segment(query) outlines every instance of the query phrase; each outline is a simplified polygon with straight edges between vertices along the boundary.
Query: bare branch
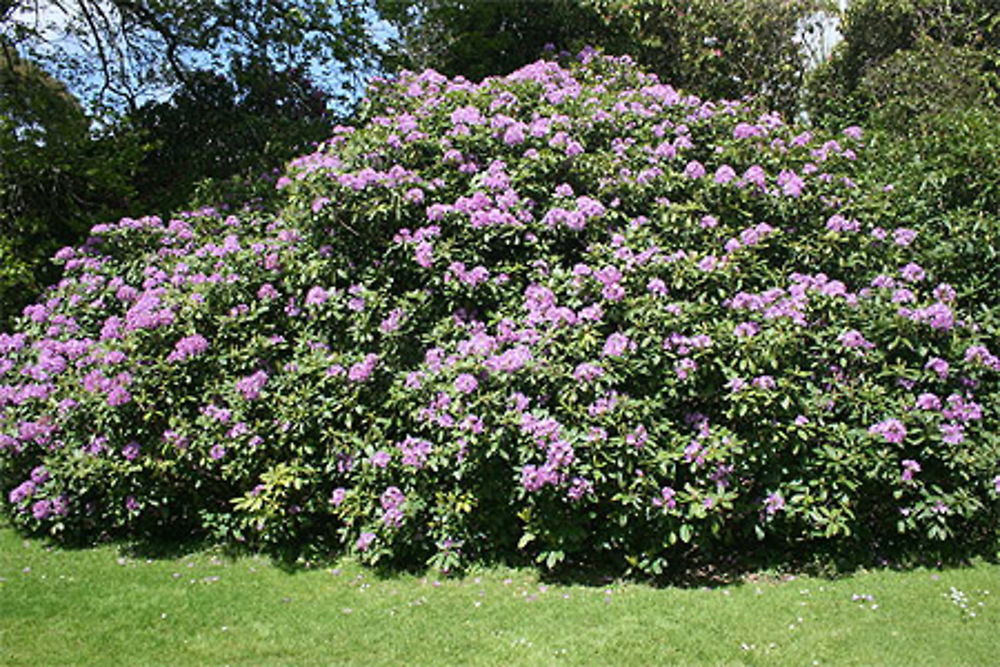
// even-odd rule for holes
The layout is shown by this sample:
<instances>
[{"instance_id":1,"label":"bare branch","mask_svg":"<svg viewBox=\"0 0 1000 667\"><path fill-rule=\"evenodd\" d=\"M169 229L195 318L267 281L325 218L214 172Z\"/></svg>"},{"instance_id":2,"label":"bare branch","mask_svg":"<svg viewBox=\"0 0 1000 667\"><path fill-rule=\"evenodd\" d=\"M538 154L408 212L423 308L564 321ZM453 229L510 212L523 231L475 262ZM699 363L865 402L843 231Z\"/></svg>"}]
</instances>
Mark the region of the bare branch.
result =
<instances>
[{"instance_id":1,"label":"bare branch","mask_svg":"<svg viewBox=\"0 0 1000 667\"><path fill-rule=\"evenodd\" d=\"M114 4L120 12L128 12L140 20L141 24L153 30L164 42L166 49L165 57L172 71L184 88L198 98L199 94L192 84L187 69L181 61L179 56L180 40L156 14L140 3L129 0L114 0Z\"/></svg>"},{"instance_id":2,"label":"bare branch","mask_svg":"<svg viewBox=\"0 0 1000 667\"><path fill-rule=\"evenodd\" d=\"M109 90L113 91L112 82L111 66L107 55L105 51L103 40L100 31L96 25L87 5L86 0L79 0L78 6L91 32L100 62L103 75L103 82L100 90L98 94L98 102L103 104L104 96Z\"/></svg>"}]
</instances>

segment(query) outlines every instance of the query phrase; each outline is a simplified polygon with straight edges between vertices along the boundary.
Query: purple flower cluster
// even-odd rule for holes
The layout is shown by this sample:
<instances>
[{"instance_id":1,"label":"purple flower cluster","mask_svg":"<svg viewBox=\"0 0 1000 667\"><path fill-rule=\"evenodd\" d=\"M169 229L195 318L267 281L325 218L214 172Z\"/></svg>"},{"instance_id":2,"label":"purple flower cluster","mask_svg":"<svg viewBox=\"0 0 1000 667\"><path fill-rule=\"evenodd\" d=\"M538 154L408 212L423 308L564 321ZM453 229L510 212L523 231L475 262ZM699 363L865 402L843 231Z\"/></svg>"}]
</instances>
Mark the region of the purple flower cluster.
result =
<instances>
[{"instance_id":1,"label":"purple flower cluster","mask_svg":"<svg viewBox=\"0 0 1000 667\"><path fill-rule=\"evenodd\" d=\"M402 455L402 464L416 469L419 469L425 466L433 448L432 444L426 440L410 436L396 445Z\"/></svg>"},{"instance_id":2,"label":"purple flower cluster","mask_svg":"<svg viewBox=\"0 0 1000 667\"><path fill-rule=\"evenodd\" d=\"M348 372L348 379L352 382L366 382L371 376L379 359L378 355L373 353L368 353L362 360L355 363L351 366Z\"/></svg>"},{"instance_id":3,"label":"purple flower cluster","mask_svg":"<svg viewBox=\"0 0 1000 667\"><path fill-rule=\"evenodd\" d=\"M630 340L626 334L620 332L616 332L608 336L603 347L602 356L607 357L622 357L629 351L633 350L637 347L634 342Z\"/></svg>"},{"instance_id":4,"label":"purple flower cluster","mask_svg":"<svg viewBox=\"0 0 1000 667\"><path fill-rule=\"evenodd\" d=\"M235 387L236 391L246 400L250 401L258 399L262 390L269 379L267 372L261 369L250 375L241 378L236 382Z\"/></svg>"},{"instance_id":5,"label":"purple flower cluster","mask_svg":"<svg viewBox=\"0 0 1000 667\"><path fill-rule=\"evenodd\" d=\"M869 427L868 431L872 434L881 436L887 442L895 444L902 443L907 434L906 428L900 420L895 418L890 418Z\"/></svg>"},{"instance_id":6,"label":"purple flower cluster","mask_svg":"<svg viewBox=\"0 0 1000 667\"><path fill-rule=\"evenodd\" d=\"M398 487L390 486L382 493L380 500L380 504L383 510L382 521L386 526L393 527L397 527L402 523L403 517L403 508L406 502L406 497Z\"/></svg>"},{"instance_id":7,"label":"purple flower cluster","mask_svg":"<svg viewBox=\"0 0 1000 667\"><path fill-rule=\"evenodd\" d=\"M780 493L775 492L770 494L765 498L764 505L764 510L767 515L773 515L785 507L785 500Z\"/></svg>"},{"instance_id":8,"label":"purple flower cluster","mask_svg":"<svg viewBox=\"0 0 1000 667\"><path fill-rule=\"evenodd\" d=\"M838 336L838 342L845 347L850 348L854 348L864 350L871 350L876 346L866 339L859 331L853 329L843 333Z\"/></svg>"},{"instance_id":9,"label":"purple flower cluster","mask_svg":"<svg viewBox=\"0 0 1000 667\"><path fill-rule=\"evenodd\" d=\"M478 382L474 376L468 373L463 373L458 376L454 382L454 386L457 392L464 394L470 394L476 391L478 387Z\"/></svg>"},{"instance_id":10,"label":"purple flower cluster","mask_svg":"<svg viewBox=\"0 0 1000 667\"><path fill-rule=\"evenodd\" d=\"M915 474L921 472L922 469L920 465L917 461L907 459L902 461L902 468L903 468L901 476L902 481L907 482L912 481Z\"/></svg>"},{"instance_id":11,"label":"purple flower cluster","mask_svg":"<svg viewBox=\"0 0 1000 667\"><path fill-rule=\"evenodd\" d=\"M168 355L167 360L171 362L177 362L186 360L200 355L206 351L209 347L209 341L199 334L194 334L180 339L176 343L173 351Z\"/></svg>"}]
</instances>

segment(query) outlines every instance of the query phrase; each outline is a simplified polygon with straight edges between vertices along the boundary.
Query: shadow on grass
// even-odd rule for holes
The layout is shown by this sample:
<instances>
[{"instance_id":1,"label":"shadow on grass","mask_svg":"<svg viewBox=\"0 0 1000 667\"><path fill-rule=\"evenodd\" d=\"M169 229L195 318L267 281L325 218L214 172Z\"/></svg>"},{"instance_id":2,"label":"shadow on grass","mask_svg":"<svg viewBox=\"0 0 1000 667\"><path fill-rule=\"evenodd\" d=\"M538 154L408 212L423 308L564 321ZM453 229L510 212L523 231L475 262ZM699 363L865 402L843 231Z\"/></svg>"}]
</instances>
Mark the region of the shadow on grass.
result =
<instances>
[{"instance_id":1,"label":"shadow on grass","mask_svg":"<svg viewBox=\"0 0 1000 667\"><path fill-rule=\"evenodd\" d=\"M736 586L764 581L785 581L800 576L806 576L834 580L872 569L887 569L902 571L924 568L943 570L968 567L977 562L999 563L1000 555L996 541L989 539L965 544L962 548L931 549L926 546L890 545L841 547L811 543L795 545L778 545L758 544L746 549L721 554L706 553L693 546L673 561L660 574L648 574L608 562L569 562L551 570L539 572L546 583L603 586L617 580L635 581L656 587L691 588L710 588Z\"/></svg>"},{"instance_id":2,"label":"shadow on grass","mask_svg":"<svg viewBox=\"0 0 1000 667\"><path fill-rule=\"evenodd\" d=\"M779 544L762 542L721 552L708 552L693 546L680 553L657 575L626 566L611 554L601 558L565 560L549 570L538 564L532 553L496 550L473 561L463 569L443 572L423 564L429 554L410 553L410 559L384 560L368 567L373 576L385 580L403 576L429 576L460 577L479 570L500 568L537 571L540 580L548 584L602 587L617 581L629 581L662 588L710 588L740 586L747 583L787 581L801 575L833 580L871 569L911 570L919 568L948 569L968 567L977 562L1000 563L1000 547L995 536L969 536L961 546L935 549L903 543L827 543L804 540L796 544ZM220 543L209 535L179 529L137 536L79 535L55 540L48 536L28 535L17 529L7 517L0 515L0 529L11 530L21 537L37 539L67 551L81 551L97 547L109 547L128 557L159 560L172 560L207 551L234 560L242 557L265 556L281 571L292 575L325 567L335 567L347 555L342 548L331 548L329 541L317 541L277 548L256 548L241 542Z\"/></svg>"}]
</instances>

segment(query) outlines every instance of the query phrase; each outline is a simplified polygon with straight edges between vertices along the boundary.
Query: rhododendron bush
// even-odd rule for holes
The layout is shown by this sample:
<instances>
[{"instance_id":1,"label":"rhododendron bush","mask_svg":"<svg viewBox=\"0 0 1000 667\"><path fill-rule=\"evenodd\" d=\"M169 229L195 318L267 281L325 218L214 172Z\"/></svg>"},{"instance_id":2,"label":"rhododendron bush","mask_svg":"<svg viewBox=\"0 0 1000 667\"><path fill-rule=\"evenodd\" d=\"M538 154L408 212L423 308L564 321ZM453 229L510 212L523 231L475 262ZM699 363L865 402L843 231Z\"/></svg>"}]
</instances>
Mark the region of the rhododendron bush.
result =
<instances>
[{"instance_id":1,"label":"rhododendron bush","mask_svg":"<svg viewBox=\"0 0 1000 667\"><path fill-rule=\"evenodd\" d=\"M996 312L963 297L963 285L940 282L932 251L922 230L893 224L891 189L866 181L862 130L821 137L738 102L706 102L683 94L621 60L584 53L576 64L539 63L477 85L427 72L376 84L362 120L287 166L271 205L228 212L210 209L96 226L85 246L59 252L66 276L0 340L0 482L7 511L19 527L68 539L189 532L259 548L311 547L360 554L364 560L454 568L472 560L526 556L543 563L604 562L653 573L695 554L723 554L762 545L816 549L839 543L858 549L996 541L1000 489Z\"/></svg>"}]
</instances>

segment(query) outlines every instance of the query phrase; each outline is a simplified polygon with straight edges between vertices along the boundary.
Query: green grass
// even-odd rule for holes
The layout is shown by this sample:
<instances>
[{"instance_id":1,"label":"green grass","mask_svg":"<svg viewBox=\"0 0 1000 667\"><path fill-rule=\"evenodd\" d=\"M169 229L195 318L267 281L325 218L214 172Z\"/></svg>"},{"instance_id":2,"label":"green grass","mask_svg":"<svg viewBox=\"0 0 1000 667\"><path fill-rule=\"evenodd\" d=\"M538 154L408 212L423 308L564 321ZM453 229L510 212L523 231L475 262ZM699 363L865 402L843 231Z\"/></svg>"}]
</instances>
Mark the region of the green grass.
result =
<instances>
[{"instance_id":1,"label":"green grass","mask_svg":"<svg viewBox=\"0 0 1000 667\"><path fill-rule=\"evenodd\" d=\"M962 569L860 572L841 579L749 577L736 584L712 588L660 588L617 582L599 586L544 584L534 572L496 568L450 580L408 575L383 578L352 563L289 572L262 558L229 559L208 551L157 561L124 556L111 547L78 551L51 548L2 528L0 532L0 665L89 664L436 664L795 664L996 665L1000 641L1000 566L985 563ZM952 600L953 589L967 596L966 611Z\"/></svg>"}]
</instances>

